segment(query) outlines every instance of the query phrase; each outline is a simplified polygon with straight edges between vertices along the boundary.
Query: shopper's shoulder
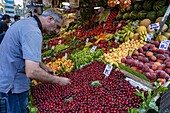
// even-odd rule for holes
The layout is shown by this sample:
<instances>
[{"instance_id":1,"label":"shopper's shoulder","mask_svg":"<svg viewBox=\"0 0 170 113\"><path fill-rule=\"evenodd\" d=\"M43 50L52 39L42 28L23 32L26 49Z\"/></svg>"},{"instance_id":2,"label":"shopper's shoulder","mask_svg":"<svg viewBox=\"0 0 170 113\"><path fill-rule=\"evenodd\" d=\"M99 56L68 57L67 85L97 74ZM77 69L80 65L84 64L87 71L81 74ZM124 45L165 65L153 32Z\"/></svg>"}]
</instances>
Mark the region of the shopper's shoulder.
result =
<instances>
[{"instance_id":1,"label":"shopper's shoulder","mask_svg":"<svg viewBox=\"0 0 170 113\"><path fill-rule=\"evenodd\" d=\"M0 21L0 25L5 25L6 23L4 21Z\"/></svg>"}]
</instances>

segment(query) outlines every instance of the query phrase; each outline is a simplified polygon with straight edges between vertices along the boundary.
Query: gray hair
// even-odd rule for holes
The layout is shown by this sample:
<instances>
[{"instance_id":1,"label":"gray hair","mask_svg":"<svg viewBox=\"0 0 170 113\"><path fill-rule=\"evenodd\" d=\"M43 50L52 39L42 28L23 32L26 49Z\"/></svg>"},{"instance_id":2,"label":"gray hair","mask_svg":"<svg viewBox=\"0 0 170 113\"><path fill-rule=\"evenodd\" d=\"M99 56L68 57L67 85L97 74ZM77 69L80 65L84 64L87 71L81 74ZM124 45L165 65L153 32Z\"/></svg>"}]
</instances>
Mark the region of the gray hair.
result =
<instances>
[{"instance_id":1,"label":"gray hair","mask_svg":"<svg viewBox=\"0 0 170 113\"><path fill-rule=\"evenodd\" d=\"M44 11L43 12L41 15L42 17L46 17L50 16L54 17L54 21L58 21L62 19L64 19L63 14L61 11L53 8L50 8Z\"/></svg>"}]
</instances>

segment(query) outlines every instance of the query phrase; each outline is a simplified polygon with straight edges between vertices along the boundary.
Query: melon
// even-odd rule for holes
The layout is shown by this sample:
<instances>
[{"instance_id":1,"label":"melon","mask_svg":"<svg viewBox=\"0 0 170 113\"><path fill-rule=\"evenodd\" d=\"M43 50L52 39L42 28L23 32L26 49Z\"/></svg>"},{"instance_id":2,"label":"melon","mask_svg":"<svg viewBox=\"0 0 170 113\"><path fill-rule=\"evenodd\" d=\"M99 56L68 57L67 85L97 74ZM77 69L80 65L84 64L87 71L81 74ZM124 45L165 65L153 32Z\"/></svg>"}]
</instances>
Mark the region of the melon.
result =
<instances>
[{"instance_id":1,"label":"melon","mask_svg":"<svg viewBox=\"0 0 170 113\"><path fill-rule=\"evenodd\" d=\"M162 18L164 17L158 17L155 22L156 23L161 23L162 22Z\"/></svg>"},{"instance_id":2,"label":"melon","mask_svg":"<svg viewBox=\"0 0 170 113\"><path fill-rule=\"evenodd\" d=\"M140 22L140 26L143 26L148 27L151 23L150 19L145 19Z\"/></svg>"},{"instance_id":3,"label":"melon","mask_svg":"<svg viewBox=\"0 0 170 113\"><path fill-rule=\"evenodd\" d=\"M137 29L137 33L139 33L143 31L147 31L146 27L144 26L139 26Z\"/></svg>"},{"instance_id":4,"label":"melon","mask_svg":"<svg viewBox=\"0 0 170 113\"><path fill-rule=\"evenodd\" d=\"M161 31L161 32L165 32L168 28L168 27L165 23Z\"/></svg>"}]
</instances>

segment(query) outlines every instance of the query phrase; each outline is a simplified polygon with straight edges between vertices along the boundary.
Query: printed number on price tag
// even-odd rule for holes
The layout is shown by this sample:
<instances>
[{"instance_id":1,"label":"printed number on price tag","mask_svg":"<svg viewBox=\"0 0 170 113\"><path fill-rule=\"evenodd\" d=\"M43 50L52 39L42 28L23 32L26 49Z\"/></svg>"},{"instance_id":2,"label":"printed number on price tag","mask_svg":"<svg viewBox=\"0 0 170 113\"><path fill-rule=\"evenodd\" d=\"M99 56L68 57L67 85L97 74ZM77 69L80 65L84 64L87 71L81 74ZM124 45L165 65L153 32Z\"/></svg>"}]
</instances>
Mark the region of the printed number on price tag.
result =
<instances>
[{"instance_id":1,"label":"printed number on price tag","mask_svg":"<svg viewBox=\"0 0 170 113\"><path fill-rule=\"evenodd\" d=\"M86 38L86 45L88 43L89 39L90 38Z\"/></svg>"},{"instance_id":2,"label":"printed number on price tag","mask_svg":"<svg viewBox=\"0 0 170 113\"><path fill-rule=\"evenodd\" d=\"M155 23L150 25L149 24L150 30L151 31L153 31L155 29L160 29L160 27L159 23Z\"/></svg>"},{"instance_id":3,"label":"printed number on price tag","mask_svg":"<svg viewBox=\"0 0 170 113\"><path fill-rule=\"evenodd\" d=\"M170 44L170 40L162 40L160 44L159 49L168 50L169 44Z\"/></svg>"},{"instance_id":4,"label":"printed number on price tag","mask_svg":"<svg viewBox=\"0 0 170 113\"><path fill-rule=\"evenodd\" d=\"M152 37L153 39L153 34L147 34L145 41L151 41Z\"/></svg>"},{"instance_id":5,"label":"printed number on price tag","mask_svg":"<svg viewBox=\"0 0 170 113\"><path fill-rule=\"evenodd\" d=\"M52 46L52 50L54 50L55 46Z\"/></svg>"},{"instance_id":6,"label":"printed number on price tag","mask_svg":"<svg viewBox=\"0 0 170 113\"><path fill-rule=\"evenodd\" d=\"M105 69L103 73L107 76L109 76L112 70L112 68L114 67L109 64L107 64Z\"/></svg>"},{"instance_id":7,"label":"printed number on price tag","mask_svg":"<svg viewBox=\"0 0 170 113\"><path fill-rule=\"evenodd\" d=\"M90 51L90 52L94 52L96 50L97 46L93 46L91 50Z\"/></svg>"},{"instance_id":8,"label":"printed number on price tag","mask_svg":"<svg viewBox=\"0 0 170 113\"><path fill-rule=\"evenodd\" d=\"M117 36L115 40L115 42L118 42L119 38L119 36Z\"/></svg>"}]
</instances>

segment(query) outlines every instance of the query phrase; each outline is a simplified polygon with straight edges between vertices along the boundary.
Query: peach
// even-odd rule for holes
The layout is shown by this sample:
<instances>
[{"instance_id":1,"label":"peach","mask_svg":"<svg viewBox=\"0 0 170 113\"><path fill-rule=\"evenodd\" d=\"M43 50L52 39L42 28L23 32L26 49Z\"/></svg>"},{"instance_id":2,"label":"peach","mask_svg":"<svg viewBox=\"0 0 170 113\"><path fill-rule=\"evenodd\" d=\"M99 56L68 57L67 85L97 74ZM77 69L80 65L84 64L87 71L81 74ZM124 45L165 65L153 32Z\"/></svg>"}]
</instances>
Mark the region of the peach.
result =
<instances>
[{"instance_id":1,"label":"peach","mask_svg":"<svg viewBox=\"0 0 170 113\"><path fill-rule=\"evenodd\" d=\"M130 68L136 71L137 69L138 68L133 66Z\"/></svg>"},{"instance_id":2,"label":"peach","mask_svg":"<svg viewBox=\"0 0 170 113\"><path fill-rule=\"evenodd\" d=\"M145 52L146 50L147 52L148 48L147 46L143 46L142 48Z\"/></svg>"},{"instance_id":3,"label":"peach","mask_svg":"<svg viewBox=\"0 0 170 113\"><path fill-rule=\"evenodd\" d=\"M149 68L150 70L149 66L143 66L143 69L141 69L145 72L149 72Z\"/></svg>"},{"instance_id":4,"label":"peach","mask_svg":"<svg viewBox=\"0 0 170 113\"><path fill-rule=\"evenodd\" d=\"M159 66L162 64L159 62L155 62L154 65Z\"/></svg>"},{"instance_id":5,"label":"peach","mask_svg":"<svg viewBox=\"0 0 170 113\"><path fill-rule=\"evenodd\" d=\"M150 62L149 61L149 59L145 57L142 59L143 64L144 63Z\"/></svg>"},{"instance_id":6,"label":"peach","mask_svg":"<svg viewBox=\"0 0 170 113\"><path fill-rule=\"evenodd\" d=\"M156 61L161 63L162 65L163 61L164 60L157 59Z\"/></svg>"},{"instance_id":7,"label":"peach","mask_svg":"<svg viewBox=\"0 0 170 113\"><path fill-rule=\"evenodd\" d=\"M160 54L158 54L158 59L163 60L167 59L166 58L164 55Z\"/></svg>"},{"instance_id":8,"label":"peach","mask_svg":"<svg viewBox=\"0 0 170 113\"><path fill-rule=\"evenodd\" d=\"M143 67L143 62L142 64L141 62L137 64L137 67L138 69L142 69Z\"/></svg>"},{"instance_id":9,"label":"peach","mask_svg":"<svg viewBox=\"0 0 170 113\"><path fill-rule=\"evenodd\" d=\"M165 84L166 83L166 79L162 78L161 78L156 79L162 83L160 84Z\"/></svg>"},{"instance_id":10,"label":"peach","mask_svg":"<svg viewBox=\"0 0 170 113\"><path fill-rule=\"evenodd\" d=\"M160 70L164 70L165 68L165 64L162 64L158 66L157 69Z\"/></svg>"},{"instance_id":11,"label":"peach","mask_svg":"<svg viewBox=\"0 0 170 113\"><path fill-rule=\"evenodd\" d=\"M167 62L165 63L167 68L170 68L170 62Z\"/></svg>"},{"instance_id":12,"label":"peach","mask_svg":"<svg viewBox=\"0 0 170 113\"><path fill-rule=\"evenodd\" d=\"M142 48L140 48L139 47L138 52L143 53L144 52Z\"/></svg>"},{"instance_id":13,"label":"peach","mask_svg":"<svg viewBox=\"0 0 170 113\"><path fill-rule=\"evenodd\" d=\"M162 49L158 49L158 53L160 54L164 54L165 52L166 51Z\"/></svg>"},{"instance_id":14,"label":"peach","mask_svg":"<svg viewBox=\"0 0 170 113\"><path fill-rule=\"evenodd\" d=\"M149 48L151 49L156 47L155 46L154 44L150 44Z\"/></svg>"},{"instance_id":15,"label":"peach","mask_svg":"<svg viewBox=\"0 0 170 113\"><path fill-rule=\"evenodd\" d=\"M156 73L150 73L150 78L151 80L155 80L157 78Z\"/></svg>"},{"instance_id":16,"label":"peach","mask_svg":"<svg viewBox=\"0 0 170 113\"><path fill-rule=\"evenodd\" d=\"M152 65L152 70L157 70L158 67L156 65Z\"/></svg>"},{"instance_id":17,"label":"peach","mask_svg":"<svg viewBox=\"0 0 170 113\"><path fill-rule=\"evenodd\" d=\"M134 50L133 55L138 56L139 54L139 52L138 51L135 51Z\"/></svg>"},{"instance_id":18,"label":"peach","mask_svg":"<svg viewBox=\"0 0 170 113\"><path fill-rule=\"evenodd\" d=\"M150 56L149 59L152 61L156 61L158 59L154 56Z\"/></svg>"},{"instance_id":19,"label":"peach","mask_svg":"<svg viewBox=\"0 0 170 113\"><path fill-rule=\"evenodd\" d=\"M170 75L170 68L165 68L165 72Z\"/></svg>"},{"instance_id":20,"label":"peach","mask_svg":"<svg viewBox=\"0 0 170 113\"><path fill-rule=\"evenodd\" d=\"M146 54L146 56L150 57L153 56L153 53L149 51L147 51Z\"/></svg>"},{"instance_id":21,"label":"peach","mask_svg":"<svg viewBox=\"0 0 170 113\"><path fill-rule=\"evenodd\" d=\"M155 47L149 50L153 51L151 52L157 52L158 50L159 49Z\"/></svg>"}]
</instances>

